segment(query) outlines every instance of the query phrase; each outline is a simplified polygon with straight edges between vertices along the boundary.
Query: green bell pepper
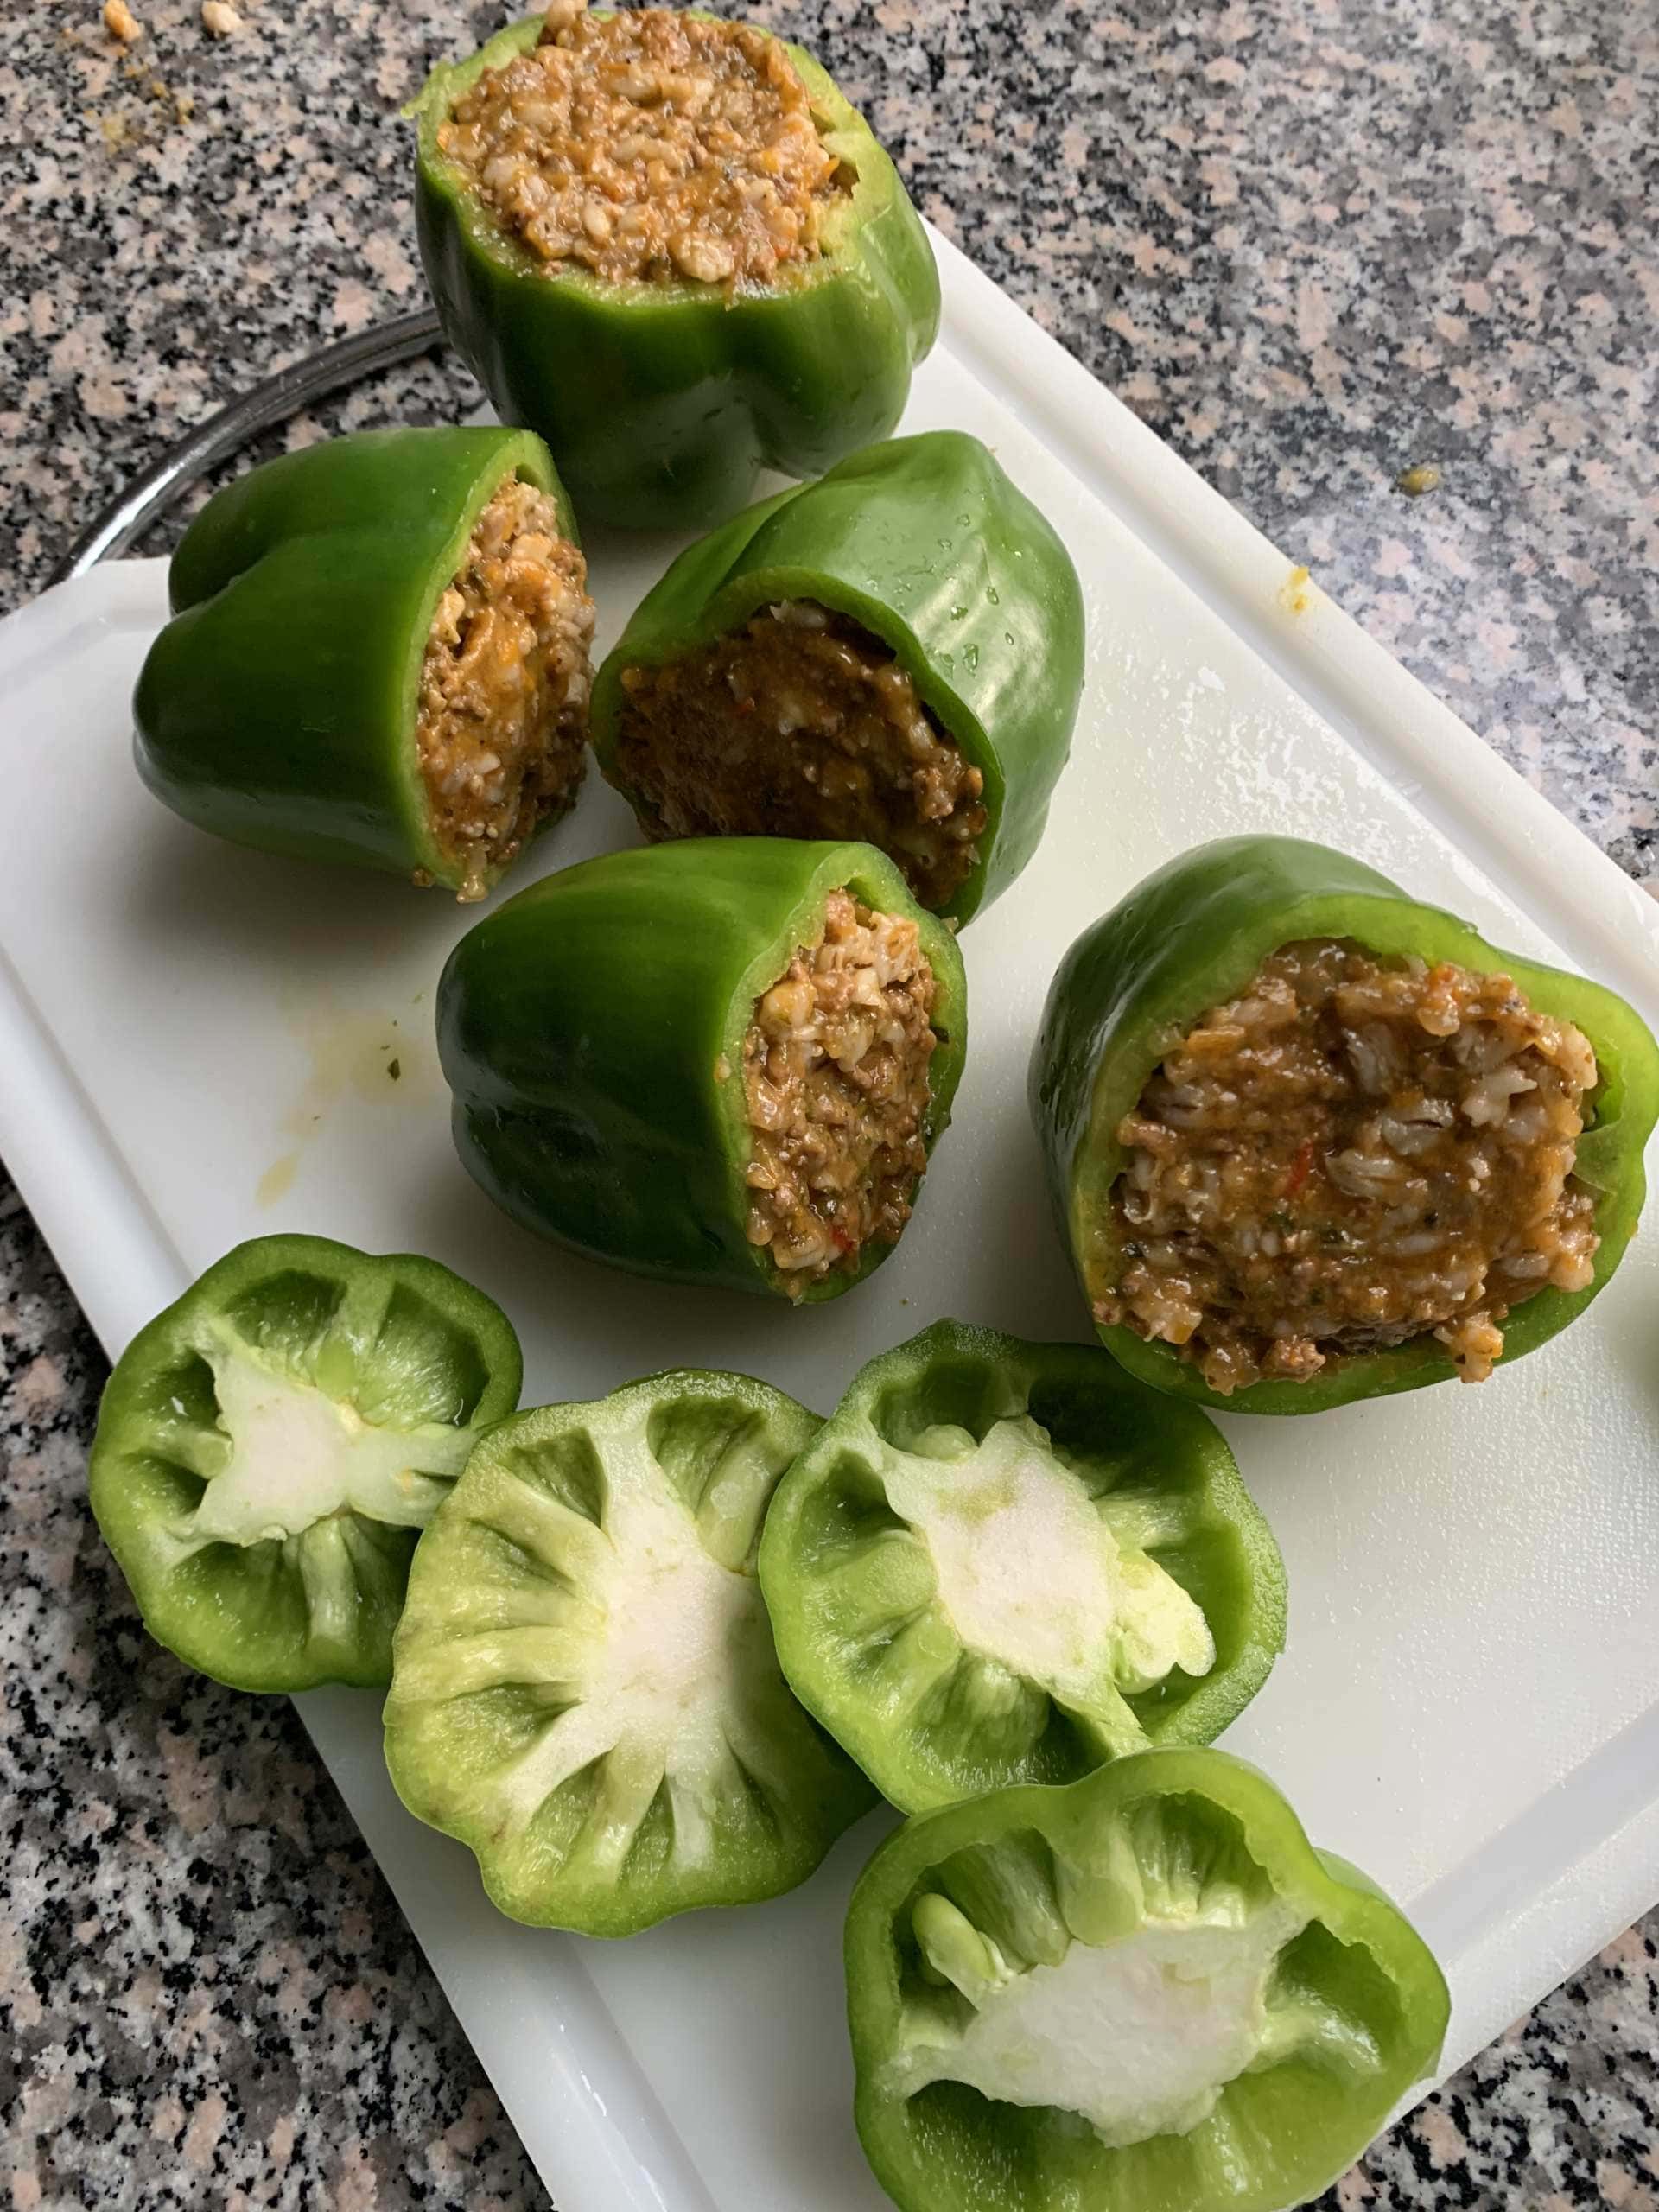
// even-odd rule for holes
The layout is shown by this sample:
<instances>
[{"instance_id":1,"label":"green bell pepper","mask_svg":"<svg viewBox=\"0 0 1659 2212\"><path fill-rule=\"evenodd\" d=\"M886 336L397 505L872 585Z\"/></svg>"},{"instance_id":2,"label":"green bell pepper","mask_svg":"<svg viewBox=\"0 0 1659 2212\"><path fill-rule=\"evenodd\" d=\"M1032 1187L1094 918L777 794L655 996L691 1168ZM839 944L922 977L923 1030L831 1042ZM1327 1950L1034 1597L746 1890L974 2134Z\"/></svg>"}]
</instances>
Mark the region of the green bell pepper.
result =
<instances>
[{"instance_id":1,"label":"green bell pepper","mask_svg":"<svg viewBox=\"0 0 1659 2212\"><path fill-rule=\"evenodd\" d=\"M529 425L547 439L584 522L632 528L702 528L743 504L762 468L810 476L894 427L905 406L912 372L936 339L941 303L938 275L925 230L889 158L826 73L798 47L786 52L809 91L821 137L854 185L825 219L822 257L783 270L772 289L737 290L693 282L611 283L572 264L551 270L483 208L438 144L439 130L477 79L537 45L544 19L539 14L507 26L467 60L437 68L407 112L418 122L416 209L422 262L444 327L505 419Z\"/></svg>"},{"instance_id":2,"label":"green bell pepper","mask_svg":"<svg viewBox=\"0 0 1659 2212\"><path fill-rule=\"evenodd\" d=\"M391 1641L416 1540L484 1430L517 1407L522 1370L519 1344L506 1316L483 1294L432 1260L408 1254L379 1258L321 1237L281 1234L238 1245L137 1336L117 1363L103 1396L88 1471L92 1511L155 1638L200 1673L241 1689L293 1693L330 1681L377 1686L391 1680Z\"/></svg>"},{"instance_id":3,"label":"green bell pepper","mask_svg":"<svg viewBox=\"0 0 1659 2212\"><path fill-rule=\"evenodd\" d=\"M484 1190L516 1220L578 1251L643 1274L815 1300L837 1296L887 1257L892 1243L872 1237L855 1261L801 1284L781 1273L747 1234L752 1133L745 1113L744 1041L760 998L822 930L827 899L842 887L873 911L912 920L935 979L934 1035L921 1140L929 1152L947 1125L966 1047L965 981L950 931L915 906L893 864L868 845L702 839L608 854L543 879L482 919L455 946L440 981L436 1015L440 1059L454 1098L454 1132L462 1161Z\"/></svg>"},{"instance_id":4,"label":"green bell pepper","mask_svg":"<svg viewBox=\"0 0 1659 2212\"><path fill-rule=\"evenodd\" d=\"M1436 2067L1449 2015L1448 1991L1432 1955L1395 1905L1353 1866L1310 1846L1291 1808L1261 1773L1216 1750L1153 1750L1116 1763L1065 1788L1014 1788L911 1819L880 1847L855 1890L846 1929L846 1964L859 2133L874 2173L903 2212L1274 2212L1318 2196L1367 2146L1404 2093Z\"/></svg>"},{"instance_id":5,"label":"green bell pepper","mask_svg":"<svg viewBox=\"0 0 1659 2212\"><path fill-rule=\"evenodd\" d=\"M1598 1248L1591 1283L1577 1292L1547 1286L1511 1306L1503 1323L1503 1365L1548 1341L1579 1316L1613 1274L1635 1229L1645 1195L1643 1150L1659 1116L1659 1046L1635 1010L1604 986L1493 947L1456 916L1412 899L1371 867L1315 842L1250 836L1208 843L1177 858L1147 879L1070 947L1053 978L1030 1066L1029 1096L1057 1218L1090 1306L1116 1284L1125 1264L1112 1200L1127 1155L1117 1129L1166 1052L1206 1010L1237 997L1275 950L1301 939L1348 939L1372 954L1509 976L1535 1012L1577 1025L1594 1049L1599 1073L1576 1151L1575 1178L1593 1194ZM1124 1366L1158 1389L1244 1413L1300 1414L1450 1380L1458 1371L1446 1349L1427 1332L1391 1347L1335 1354L1307 1380L1263 1379L1220 1396L1174 1348L1119 1325L1100 1326L1101 1339Z\"/></svg>"},{"instance_id":6,"label":"green bell pepper","mask_svg":"<svg viewBox=\"0 0 1659 2212\"><path fill-rule=\"evenodd\" d=\"M1058 534L978 440L960 431L936 431L874 446L846 460L818 481L785 491L746 511L683 553L638 608L595 678L590 733L601 772L629 800L649 835L661 830L652 794L631 785L618 751L627 721L624 671L665 664L713 641L771 604L805 600L853 619L888 649L944 732L982 778L987 823L972 871L938 910L962 924L1011 885L1033 854L1045 828L1051 794L1067 759L1084 680L1084 609L1076 570ZM842 827L804 786L784 819L758 753L756 820L739 825L808 836ZM775 749L789 744L782 733L768 734Z\"/></svg>"},{"instance_id":7,"label":"green bell pepper","mask_svg":"<svg viewBox=\"0 0 1659 2212\"><path fill-rule=\"evenodd\" d=\"M542 1407L504 1423L480 1446L417 1548L385 1712L385 1758L397 1790L412 1813L472 1848L491 1898L514 1919L616 1937L692 1908L755 1902L795 1886L814 1870L836 1837L874 1802L874 1792L792 1700L780 1675L753 1567L760 1527L777 1479L817 1426L816 1417L774 1389L740 1375L677 1370L627 1385L600 1402Z\"/></svg>"},{"instance_id":8,"label":"green bell pepper","mask_svg":"<svg viewBox=\"0 0 1659 2212\"><path fill-rule=\"evenodd\" d=\"M173 556L168 582L173 616L149 651L135 692L136 761L145 785L176 814L219 836L289 855L374 867L476 894L502 871L442 843L418 755L416 730L423 654L440 597L457 573L478 516L502 481L512 474L552 497L563 537L575 545L575 524L545 447L532 435L492 427L404 429L352 434L276 458L219 491L189 526ZM581 757L545 822L568 810L581 777Z\"/></svg>"},{"instance_id":9,"label":"green bell pepper","mask_svg":"<svg viewBox=\"0 0 1659 2212\"><path fill-rule=\"evenodd\" d=\"M1270 1530L1243 1485L1229 1447L1205 1415L1146 1391L1095 1346L1036 1344L944 1320L866 1365L779 1489L760 1552L760 1575L783 1668L797 1695L900 1809L920 1810L1014 1783L1065 1783L1151 1742L1206 1743L1222 1731L1262 1686L1285 1640L1284 1567Z\"/></svg>"}]
</instances>

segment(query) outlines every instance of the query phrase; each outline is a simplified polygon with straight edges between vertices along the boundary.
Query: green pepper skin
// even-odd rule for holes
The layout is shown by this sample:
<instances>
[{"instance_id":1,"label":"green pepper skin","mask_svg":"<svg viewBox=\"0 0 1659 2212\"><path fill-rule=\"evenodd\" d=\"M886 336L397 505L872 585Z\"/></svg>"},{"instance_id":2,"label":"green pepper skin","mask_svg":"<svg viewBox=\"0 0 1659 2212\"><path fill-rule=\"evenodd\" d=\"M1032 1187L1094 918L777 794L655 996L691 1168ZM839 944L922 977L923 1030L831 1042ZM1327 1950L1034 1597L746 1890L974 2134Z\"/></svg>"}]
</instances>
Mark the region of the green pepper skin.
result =
<instances>
[{"instance_id":1,"label":"green pepper skin","mask_svg":"<svg viewBox=\"0 0 1659 2212\"><path fill-rule=\"evenodd\" d=\"M1258 1770L1217 1750L1152 1750L1118 1762L1066 1788L1014 1788L909 1820L877 1850L854 1891L846 1929L845 1957L860 2139L878 2179L903 2212L1271 2212L1314 2198L1368 2145L1407 2090L1436 2068L1449 2015L1448 1991L1433 1956L1397 1908L1357 1869L1310 1845L1291 1808ZM1202 1884L1220 1875L1262 1903L1281 1902L1310 1923L1282 1951L1273 1998L1327 2024L1228 2080L1210 2116L1189 2128L1110 2148L1085 2120L1051 2107L990 2101L959 2082L938 2081L908 2096L894 2075L938 1987L926 1983L910 1916L918 1893L946 1897L1022 1961L1053 1963L1077 1937L1107 1945L1135 1930L1137 1885Z\"/></svg>"},{"instance_id":2,"label":"green pepper skin","mask_svg":"<svg viewBox=\"0 0 1659 2212\"><path fill-rule=\"evenodd\" d=\"M515 1409L522 1378L521 1351L510 1321L490 1298L435 1262L416 1255L372 1256L324 1237L281 1234L237 1246L136 1336L117 1363L103 1396L89 1465L90 1500L103 1535L133 1591L149 1634L196 1670L238 1689L292 1694L327 1682L377 1687L391 1681L392 1638L422 1520L430 1510L411 1494L433 1486L396 1477L388 1519L359 1510L330 1510L288 1536L199 1541L187 1527L231 1461L219 1374L233 1360L264 1382L345 1408L346 1424L409 1437L411 1468L435 1442L454 1479L476 1435Z\"/></svg>"},{"instance_id":3,"label":"green pepper skin","mask_svg":"<svg viewBox=\"0 0 1659 2212\"><path fill-rule=\"evenodd\" d=\"M867 1363L784 1481L770 1510L760 1558L761 1579L784 1669L797 1695L900 1809L918 1810L1014 1783L1071 1782L1111 1757L1160 1743L1208 1744L1232 1720L1263 1684L1286 1639L1284 1566L1270 1529L1244 1488L1229 1446L1206 1415L1144 1389L1096 1346L1033 1344L947 1319ZM1084 1475L1099 1511L1116 1496L1151 1528L1147 1551L1200 1606L1215 1643L1215 1664L1202 1676L1175 1670L1153 1688L1121 1696L1112 1714L1088 1716L1057 1697L1017 1747L998 1738L1010 1719L1012 1677L998 1668L982 1713L952 1679L951 1699L894 1697L907 1708L899 1718L878 1705L874 1655L887 1624L913 1638L925 1597L909 1559L899 1557L880 1476L885 1455L929 1427L952 1423L981 1440L995 1422L1025 1415L1046 1431L1064 1465Z\"/></svg>"},{"instance_id":4,"label":"green pepper skin","mask_svg":"<svg viewBox=\"0 0 1659 2212\"><path fill-rule=\"evenodd\" d=\"M1370 951L1508 974L1537 1011L1576 1023L1594 1048L1600 1076L1574 1172L1595 1193L1599 1247L1591 1286L1573 1294L1547 1287L1513 1308L1505 1320L1500 1371L1569 1325L1611 1277L1634 1232L1645 1196L1643 1151L1659 1116L1659 1046L1635 1010L1604 986L1493 947L1452 913L1411 899L1393 881L1360 861L1313 842L1247 836L1203 845L1165 865L1078 938L1062 960L1052 984L1029 1071L1029 1105L1045 1157L1052 1202L1086 1300L1116 1278L1110 1192L1127 1159L1115 1133L1172 1040L1211 1007L1241 993L1264 959L1282 944L1301 938L1351 938ZM1306 1382L1263 1380L1222 1397L1172 1348L1118 1326L1099 1328L1101 1339L1126 1368L1160 1389L1236 1412L1299 1414L1456 1379L1454 1363L1430 1336L1373 1353L1333 1359Z\"/></svg>"},{"instance_id":5,"label":"green pepper skin","mask_svg":"<svg viewBox=\"0 0 1659 2212\"><path fill-rule=\"evenodd\" d=\"M557 873L518 893L474 926L453 950L438 987L437 1029L441 1063L453 1093L456 1148L474 1180L516 1220L590 1257L658 1278L785 1296L777 1273L747 1239L748 1135L744 1109L741 1046L758 997L782 975L798 946L817 932L828 893L843 885L874 909L914 918L937 981L930 1109L923 1133L929 1151L946 1127L966 1048L965 980L951 933L916 906L893 863L868 845L715 838L614 852ZM836 1297L881 1262L892 1247L872 1242L854 1273L836 1270L805 1287L803 1303Z\"/></svg>"},{"instance_id":6,"label":"green pepper skin","mask_svg":"<svg viewBox=\"0 0 1659 2212\"><path fill-rule=\"evenodd\" d=\"M394 1785L410 1812L471 1848L493 1903L518 1921L620 1938L689 1910L760 1902L806 1879L838 1835L876 1802L869 1784L793 1700L779 1671L753 1566L762 1522L779 1478L818 1425L816 1416L775 1389L741 1374L679 1370L647 1377L594 1402L537 1407L499 1425L477 1450L423 1536L413 1566L385 1712L385 1758Z\"/></svg>"},{"instance_id":7,"label":"green pepper skin","mask_svg":"<svg viewBox=\"0 0 1659 2212\"><path fill-rule=\"evenodd\" d=\"M172 619L150 646L134 696L136 763L144 783L175 813L220 837L292 856L373 867L461 888L467 871L435 843L414 738L422 659L439 596L456 573L479 512L509 472L551 495L571 541L575 527L545 447L531 435L498 428L408 428L353 434L274 459L216 493L183 536L168 570Z\"/></svg>"},{"instance_id":8,"label":"green pepper skin","mask_svg":"<svg viewBox=\"0 0 1659 2212\"><path fill-rule=\"evenodd\" d=\"M737 291L683 282L612 283L573 265L555 273L487 215L438 148L438 129L478 77L537 46L544 18L537 14L506 27L466 61L437 68L406 112L418 122L416 207L421 258L447 334L480 379L503 419L531 426L548 441L584 523L644 529L702 528L742 505L763 467L810 476L894 427L907 399L912 372L934 344L941 308L938 277L925 230L889 158L823 70L798 47L785 49L809 90L825 143L858 177L847 207L825 218L823 255L765 290Z\"/></svg>"},{"instance_id":9,"label":"green pepper skin","mask_svg":"<svg viewBox=\"0 0 1659 2212\"><path fill-rule=\"evenodd\" d=\"M601 768L649 828L650 804L620 781L615 762L625 668L657 665L707 645L766 607L785 600L813 600L854 620L887 645L943 728L983 777L988 823L978 865L942 912L963 924L1009 887L1032 857L1045 829L1051 795L1067 760L1083 688L1085 613L1077 572L1057 532L976 437L947 429L889 442L849 457L817 482L785 492L747 510L685 551L641 603L595 678L590 734Z\"/></svg>"}]
</instances>

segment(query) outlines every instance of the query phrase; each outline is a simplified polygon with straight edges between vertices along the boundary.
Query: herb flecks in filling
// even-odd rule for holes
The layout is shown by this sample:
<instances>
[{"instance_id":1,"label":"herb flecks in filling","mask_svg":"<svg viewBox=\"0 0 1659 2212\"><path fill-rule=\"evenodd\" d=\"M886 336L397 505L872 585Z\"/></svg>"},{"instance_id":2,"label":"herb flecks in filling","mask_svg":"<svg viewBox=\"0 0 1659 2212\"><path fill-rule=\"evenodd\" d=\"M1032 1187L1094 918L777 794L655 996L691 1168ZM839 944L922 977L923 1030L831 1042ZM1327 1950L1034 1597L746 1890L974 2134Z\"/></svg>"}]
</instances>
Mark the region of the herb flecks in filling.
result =
<instances>
[{"instance_id":1,"label":"herb flecks in filling","mask_svg":"<svg viewBox=\"0 0 1659 2212\"><path fill-rule=\"evenodd\" d=\"M1287 945L1266 961L1244 995L1211 1009L1166 1055L1116 1133L1129 1158L1114 1191L1113 1224L1121 1273L1095 1306L1096 1319L1173 1345L1223 1395L1263 1379L1304 1381L1336 1357L1390 1347L1429 1332L1448 1349L1464 1381L1483 1381L1503 1351L1503 1321L1513 1308L1548 1285L1570 1293L1589 1287L1597 1245L1592 1195L1572 1178L1586 1096L1598 1082L1593 1051L1576 1027L1533 1010L1509 978L1410 959L1385 963L1349 943L1311 941Z\"/></svg>"},{"instance_id":2,"label":"herb flecks in filling","mask_svg":"<svg viewBox=\"0 0 1659 2212\"><path fill-rule=\"evenodd\" d=\"M657 666L626 669L617 747L618 775L650 810L645 828L654 836L768 835L871 842L893 858L921 904L942 908L976 867L987 821L982 775L938 728L907 674L887 647L856 624L809 601L773 606L702 650Z\"/></svg>"},{"instance_id":3,"label":"herb flecks in filling","mask_svg":"<svg viewBox=\"0 0 1659 2212\"><path fill-rule=\"evenodd\" d=\"M748 1240L766 1249L791 1297L835 1269L854 1271L867 1243L896 1243L910 1215L912 1192L927 1165L923 1128L929 1100L928 1065L938 1041L931 1024L936 983L912 921L873 912L838 889L827 900L822 938L798 951L785 975L760 1000L744 1044L742 1072L750 1135Z\"/></svg>"},{"instance_id":4,"label":"herb flecks in filling","mask_svg":"<svg viewBox=\"0 0 1659 2212\"><path fill-rule=\"evenodd\" d=\"M583 775L594 616L582 555L562 535L553 499L538 489L509 476L480 512L457 574L440 597L424 652L416 740L436 843L448 860L464 870L463 900L483 897L489 874L512 860L540 821L569 807Z\"/></svg>"},{"instance_id":5,"label":"herb flecks in filling","mask_svg":"<svg viewBox=\"0 0 1659 2212\"><path fill-rule=\"evenodd\" d=\"M823 213L845 185L813 119L809 93L781 42L748 27L652 8L593 17L578 0L553 0L538 46L479 77L438 130L438 147L499 223L550 270L574 265L612 283L683 281L734 289L771 286L782 269L819 257Z\"/></svg>"}]
</instances>

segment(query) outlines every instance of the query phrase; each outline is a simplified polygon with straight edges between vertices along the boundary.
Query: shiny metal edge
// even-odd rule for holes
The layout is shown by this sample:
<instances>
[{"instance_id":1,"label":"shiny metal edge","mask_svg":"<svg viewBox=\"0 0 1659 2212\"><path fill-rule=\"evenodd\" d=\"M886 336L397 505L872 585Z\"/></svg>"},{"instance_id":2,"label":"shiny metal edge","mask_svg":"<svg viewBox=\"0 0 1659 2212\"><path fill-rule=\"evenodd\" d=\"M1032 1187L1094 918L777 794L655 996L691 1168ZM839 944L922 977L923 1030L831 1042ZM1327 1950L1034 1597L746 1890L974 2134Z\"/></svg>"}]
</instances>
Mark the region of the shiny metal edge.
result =
<instances>
[{"instance_id":1,"label":"shiny metal edge","mask_svg":"<svg viewBox=\"0 0 1659 2212\"><path fill-rule=\"evenodd\" d=\"M255 436L283 423L304 406L364 377L410 360L442 342L436 311L428 308L380 323L304 357L261 382L179 440L102 510L48 578L48 587L83 575L99 562L122 555L207 473Z\"/></svg>"}]
</instances>

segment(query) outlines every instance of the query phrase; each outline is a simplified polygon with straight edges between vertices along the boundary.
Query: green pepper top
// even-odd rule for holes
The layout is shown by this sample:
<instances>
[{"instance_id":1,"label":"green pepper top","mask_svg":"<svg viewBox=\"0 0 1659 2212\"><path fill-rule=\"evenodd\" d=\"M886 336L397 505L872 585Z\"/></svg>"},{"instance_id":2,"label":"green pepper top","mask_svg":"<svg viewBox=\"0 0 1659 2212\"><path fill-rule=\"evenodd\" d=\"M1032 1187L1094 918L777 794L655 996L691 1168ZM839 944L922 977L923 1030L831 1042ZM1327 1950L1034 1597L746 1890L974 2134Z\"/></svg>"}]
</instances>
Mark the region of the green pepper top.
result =
<instances>
[{"instance_id":1,"label":"green pepper top","mask_svg":"<svg viewBox=\"0 0 1659 2212\"><path fill-rule=\"evenodd\" d=\"M473 866L440 847L415 739L423 660L440 596L455 576L479 515L504 479L514 474L553 499L563 534L575 543L575 523L544 444L526 432L487 427L404 429L352 434L277 457L219 490L190 524L172 558L168 582L174 615L149 648L134 696L136 760L145 784L173 810L214 834L282 854L380 868L461 888Z\"/></svg>"},{"instance_id":2,"label":"green pepper top","mask_svg":"<svg viewBox=\"0 0 1659 2212\"><path fill-rule=\"evenodd\" d=\"M1058 1217L1086 1295L1092 1300L1115 1282L1122 1266L1111 1197L1128 1156L1117 1130L1165 1053L1205 1012L1243 993L1269 954L1302 939L1348 939L1377 956L1508 974L1535 1011L1577 1025L1594 1049L1599 1076L1576 1150L1575 1178L1593 1194L1599 1244L1591 1283L1578 1292L1545 1287L1512 1306L1503 1325L1504 1363L1545 1343L1577 1317L1611 1277L1633 1234L1645 1195L1643 1150L1659 1116L1659 1047L1635 1010L1610 990L1587 980L1495 948L1454 915L1414 900L1368 865L1314 842L1248 836L1202 846L1166 864L1077 938L1056 970L1030 1066L1030 1099ZM1457 1370L1446 1348L1427 1334L1389 1348L1336 1356L1307 1381L1263 1380L1220 1397L1172 1347L1113 1325L1099 1334L1122 1364L1162 1389L1244 1412L1303 1413L1451 1379Z\"/></svg>"},{"instance_id":3,"label":"green pepper top","mask_svg":"<svg viewBox=\"0 0 1659 2212\"><path fill-rule=\"evenodd\" d=\"M912 368L932 347L940 318L939 282L926 234L888 156L820 66L796 46L785 49L809 91L819 134L852 184L827 213L821 257L785 268L769 289L735 291L690 282L608 283L571 264L550 270L481 207L438 144L439 129L480 76L536 48L545 19L538 13L506 27L467 60L437 68L407 112L417 121L416 220L423 266L446 330L505 419L527 424L547 439L584 521L636 528L703 527L741 505L763 467L810 476L893 428L905 407Z\"/></svg>"},{"instance_id":4,"label":"green pepper top","mask_svg":"<svg viewBox=\"0 0 1659 2212\"><path fill-rule=\"evenodd\" d=\"M92 1510L156 1638L198 1670L240 1689L293 1693L329 1681L378 1686L391 1679L391 1639L417 1539L485 1429L516 1407L523 1365L512 1324L488 1297L434 1261L416 1255L372 1256L322 1237L282 1234L238 1245L137 1335L118 1362L104 1394L88 1470Z\"/></svg>"},{"instance_id":5,"label":"green pepper top","mask_svg":"<svg viewBox=\"0 0 1659 2212\"><path fill-rule=\"evenodd\" d=\"M784 1480L768 1517L760 1568L781 1661L795 1692L897 1806L916 1810L1015 1782L1062 1782L1152 1742L1208 1742L1234 1719L1264 1681L1285 1639L1285 1571L1271 1532L1243 1487L1229 1447L1207 1416L1143 1389L1094 1345L1039 1344L944 1320L864 1367Z\"/></svg>"},{"instance_id":6,"label":"green pepper top","mask_svg":"<svg viewBox=\"0 0 1659 2212\"><path fill-rule=\"evenodd\" d=\"M652 827L651 803L626 785L616 760L626 669L660 665L712 641L768 605L805 600L849 617L887 646L942 728L982 777L987 823L976 866L941 911L963 924L1009 887L1033 855L1046 825L1050 797L1067 758L1084 680L1084 611L1077 574L1058 535L977 438L958 431L936 431L879 444L846 459L821 479L763 500L685 550L640 604L594 678L590 733L600 766Z\"/></svg>"},{"instance_id":7,"label":"green pepper top","mask_svg":"<svg viewBox=\"0 0 1659 2212\"><path fill-rule=\"evenodd\" d=\"M760 1527L777 1479L817 1425L815 1417L775 1389L741 1375L680 1370L650 1376L594 1403L541 1407L501 1424L477 1452L422 1541L398 1636L385 1726L387 1764L400 1796L416 1815L471 1846L493 1900L516 1919L612 1936L634 1933L674 1912L770 1897L805 1878L841 1831L874 1802L873 1790L792 1700L780 1675L753 1567Z\"/></svg>"},{"instance_id":8,"label":"green pepper top","mask_svg":"<svg viewBox=\"0 0 1659 2212\"><path fill-rule=\"evenodd\" d=\"M875 2174L903 2212L1272 2212L1316 2196L1365 2148L1408 2088L1436 2067L1449 2015L1447 1989L1431 1954L1395 1907L1357 1868L1310 1846L1292 1810L1262 1774L1219 1751L1151 1750L1065 1787L1009 1789L910 1820L877 1850L852 1897L844 1946L859 2133Z\"/></svg>"}]
</instances>

